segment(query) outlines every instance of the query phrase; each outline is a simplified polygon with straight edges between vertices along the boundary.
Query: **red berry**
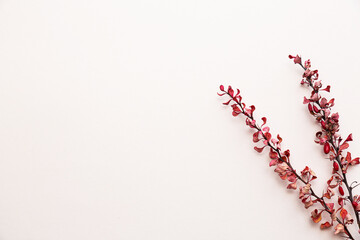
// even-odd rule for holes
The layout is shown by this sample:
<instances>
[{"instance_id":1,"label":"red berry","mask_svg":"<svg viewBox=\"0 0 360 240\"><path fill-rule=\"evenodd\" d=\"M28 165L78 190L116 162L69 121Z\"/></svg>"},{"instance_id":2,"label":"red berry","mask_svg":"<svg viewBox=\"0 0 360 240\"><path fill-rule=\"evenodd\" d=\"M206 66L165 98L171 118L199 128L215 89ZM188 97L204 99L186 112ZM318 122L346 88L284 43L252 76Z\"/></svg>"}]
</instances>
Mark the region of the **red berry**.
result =
<instances>
[{"instance_id":1,"label":"red berry","mask_svg":"<svg viewBox=\"0 0 360 240\"><path fill-rule=\"evenodd\" d=\"M327 154L330 152L330 145L327 141L324 145L324 153Z\"/></svg>"}]
</instances>

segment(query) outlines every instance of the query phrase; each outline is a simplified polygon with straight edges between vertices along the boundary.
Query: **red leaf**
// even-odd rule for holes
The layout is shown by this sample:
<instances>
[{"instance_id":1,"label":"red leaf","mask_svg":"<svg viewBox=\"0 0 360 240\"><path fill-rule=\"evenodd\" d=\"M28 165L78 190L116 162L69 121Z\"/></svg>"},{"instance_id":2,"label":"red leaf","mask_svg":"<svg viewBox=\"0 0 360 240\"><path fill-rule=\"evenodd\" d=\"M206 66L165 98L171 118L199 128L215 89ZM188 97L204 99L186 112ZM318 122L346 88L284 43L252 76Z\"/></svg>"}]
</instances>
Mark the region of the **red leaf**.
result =
<instances>
[{"instance_id":1,"label":"red leaf","mask_svg":"<svg viewBox=\"0 0 360 240\"><path fill-rule=\"evenodd\" d=\"M353 141L352 134L348 134L350 135L346 138L345 142L352 141Z\"/></svg>"},{"instance_id":2,"label":"red leaf","mask_svg":"<svg viewBox=\"0 0 360 240\"><path fill-rule=\"evenodd\" d=\"M284 175L280 175L280 177L283 181L284 180L288 177L287 176L285 173Z\"/></svg>"},{"instance_id":3,"label":"red leaf","mask_svg":"<svg viewBox=\"0 0 360 240\"><path fill-rule=\"evenodd\" d=\"M220 89L221 91L225 91L224 88L224 86L222 85L220 85Z\"/></svg>"},{"instance_id":4,"label":"red leaf","mask_svg":"<svg viewBox=\"0 0 360 240\"><path fill-rule=\"evenodd\" d=\"M294 173L288 173L288 180L291 182L296 182L298 178L297 177Z\"/></svg>"},{"instance_id":5,"label":"red leaf","mask_svg":"<svg viewBox=\"0 0 360 240\"><path fill-rule=\"evenodd\" d=\"M352 160L351 159L350 165L356 165L360 163L360 158L358 158L360 157L356 158Z\"/></svg>"},{"instance_id":6,"label":"red leaf","mask_svg":"<svg viewBox=\"0 0 360 240\"><path fill-rule=\"evenodd\" d=\"M333 211L334 207L334 203L326 203L326 204L330 210L331 211Z\"/></svg>"},{"instance_id":7,"label":"red leaf","mask_svg":"<svg viewBox=\"0 0 360 240\"><path fill-rule=\"evenodd\" d=\"M322 211L318 212L318 211L316 208L315 210L311 212L311 217L314 222L317 223L321 221L322 217L321 218Z\"/></svg>"},{"instance_id":8,"label":"red leaf","mask_svg":"<svg viewBox=\"0 0 360 240\"><path fill-rule=\"evenodd\" d=\"M331 224L328 222L324 222L326 223L321 224L320 228L323 229L325 229L331 227Z\"/></svg>"},{"instance_id":9,"label":"red leaf","mask_svg":"<svg viewBox=\"0 0 360 240\"><path fill-rule=\"evenodd\" d=\"M294 183L288 184L287 189L292 189L296 190L297 186L295 181Z\"/></svg>"},{"instance_id":10,"label":"red leaf","mask_svg":"<svg viewBox=\"0 0 360 240\"><path fill-rule=\"evenodd\" d=\"M321 111L314 105L313 104L313 109L315 113L319 113Z\"/></svg>"},{"instance_id":11,"label":"red leaf","mask_svg":"<svg viewBox=\"0 0 360 240\"><path fill-rule=\"evenodd\" d=\"M269 156L271 159L278 159L278 154L272 149L270 149Z\"/></svg>"},{"instance_id":12,"label":"red leaf","mask_svg":"<svg viewBox=\"0 0 360 240\"><path fill-rule=\"evenodd\" d=\"M222 103L225 105L229 105L229 104L232 100L231 98L228 102Z\"/></svg>"},{"instance_id":13,"label":"red leaf","mask_svg":"<svg viewBox=\"0 0 360 240\"><path fill-rule=\"evenodd\" d=\"M274 159L270 161L269 166L271 167L276 165L277 163L277 161L278 160Z\"/></svg>"},{"instance_id":14,"label":"red leaf","mask_svg":"<svg viewBox=\"0 0 360 240\"><path fill-rule=\"evenodd\" d=\"M263 125L262 123L261 127L266 124L267 120L267 119L268 118L265 117L261 118L263 122Z\"/></svg>"},{"instance_id":15,"label":"red leaf","mask_svg":"<svg viewBox=\"0 0 360 240\"><path fill-rule=\"evenodd\" d=\"M222 94L218 93L216 93L220 96L222 96L226 94L227 93L220 93Z\"/></svg>"},{"instance_id":16,"label":"red leaf","mask_svg":"<svg viewBox=\"0 0 360 240\"><path fill-rule=\"evenodd\" d=\"M250 106L251 112L251 116L255 110L255 106L253 105Z\"/></svg>"},{"instance_id":17,"label":"red leaf","mask_svg":"<svg viewBox=\"0 0 360 240\"><path fill-rule=\"evenodd\" d=\"M257 152L261 153L265 147L265 146L261 148L255 146L254 148Z\"/></svg>"},{"instance_id":18,"label":"red leaf","mask_svg":"<svg viewBox=\"0 0 360 240\"><path fill-rule=\"evenodd\" d=\"M343 208L342 209L340 212L340 215L343 220L345 219L347 214L347 210Z\"/></svg>"},{"instance_id":19,"label":"red leaf","mask_svg":"<svg viewBox=\"0 0 360 240\"><path fill-rule=\"evenodd\" d=\"M290 156L290 150L286 150L284 153L284 154L288 159Z\"/></svg>"},{"instance_id":20,"label":"red leaf","mask_svg":"<svg viewBox=\"0 0 360 240\"><path fill-rule=\"evenodd\" d=\"M341 206L343 206L344 202L344 198L340 197L338 199L338 204Z\"/></svg>"},{"instance_id":21,"label":"red leaf","mask_svg":"<svg viewBox=\"0 0 360 240\"><path fill-rule=\"evenodd\" d=\"M310 102L310 100L305 97L304 96L303 104L311 103Z\"/></svg>"},{"instance_id":22,"label":"red leaf","mask_svg":"<svg viewBox=\"0 0 360 240\"><path fill-rule=\"evenodd\" d=\"M351 160L351 153L349 152L347 152L346 159L347 162L350 162Z\"/></svg>"},{"instance_id":23,"label":"red leaf","mask_svg":"<svg viewBox=\"0 0 360 240\"><path fill-rule=\"evenodd\" d=\"M260 141L259 136L259 132L255 132L253 135L253 142L255 142L255 143Z\"/></svg>"},{"instance_id":24,"label":"red leaf","mask_svg":"<svg viewBox=\"0 0 360 240\"><path fill-rule=\"evenodd\" d=\"M230 85L228 88L228 92L231 97L234 97L234 91Z\"/></svg>"},{"instance_id":25,"label":"red leaf","mask_svg":"<svg viewBox=\"0 0 360 240\"><path fill-rule=\"evenodd\" d=\"M330 152L330 145L327 141L324 145L324 153L327 154Z\"/></svg>"},{"instance_id":26,"label":"red leaf","mask_svg":"<svg viewBox=\"0 0 360 240\"><path fill-rule=\"evenodd\" d=\"M339 151L341 151L348 148L349 146L349 144L345 142L346 143L344 143L340 146Z\"/></svg>"},{"instance_id":27,"label":"red leaf","mask_svg":"<svg viewBox=\"0 0 360 240\"><path fill-rule=\"evenodd\" d=\"M329 85L325 88L321 90L325 91L330 92L330 90L331 86Z\"/></svg>"},{"instance_id":28,"label":"red leaf","mask_svg":"<svg viewBox=\"0 0 360 240\"><path fill-rule=\"evenodd\" d=\"M271 139L271 134L268 132L267 132L263 135L265 135L266 140L270 141Z\"/></svg>"},{"instance_id":29,"label":"red leaf","mask_svg":"<svg viewBox=\"0 0 360 240\"><path fill-rule=\"evenodd\" d=\"M323 108L327 107L327 103L328 103L326 98L322 98L320 101L320 107Z\"/></svg>"},{"instance_id":30,"label":"red leaf","mask_svg":"<svg viewBox=\"0 0 360 240\"><path fill-rule=\"evenodd\" d=\"M308 109L311 114L315 113L313 111L313 109L311 103L308 104Z\"/></svg>"},{"instance_id":31,"label":"red leaf","mask_svg":"<svg viewBox=\"0 0 360 240\"><path fill-rule=\"evenodd\" d=\"M343 196L344 195L344 191L342 187L340 185L339 188L339 193Z\"/></svg>"},{"instance_id":32,"label":"red leaf","mask_svg":"<svg viewBox=\"0 0 360 240\"><path fill-rule=\"evenodd\" d=\"M321 125L324 130L326 127L326 125L324 121L322 119L321 121Z\"/></svg>"},{"instance_id":33,"label":"red leaf","mask_svg":"<svg viewBox=\"0 0 360 240\"><path fill-rule=\"evenodd\" d=\"M333 173L335 173L339 170L339 166L337 162L335 161L333 161Z\"/></svg>"},{"instance_id":34,"label":"red leaf","mask_svg":"<svg viewBox=\"0 0 360 240\"><path fill-rule=\"evenodd\" d=\"M234 117L238 116L240 113L241 112L233 111L232 114Z\"/></svg>"},{"instance_id":35,"label":"red leaf","mask_svg":"<svg viewBox=\"0 0 360 240\"><path fill-rule=\"evenodd\" d=\"M234 104L231 106L233 109L232 115L235 117L241 113L241 111L239 107L235 104Z\"/></svg>"},{"instance_id":36,"label":"red leaf","mask_svg":"<svg viewBox=\"0 0 360 240\"><path fill-rule=\"evenodd\" d=\"M294 63L296 64L300 64L301 62L301 57L297 55L295 56L290 55L288 56L290 59L294 59Z\"/></svg>"}]
</instances>

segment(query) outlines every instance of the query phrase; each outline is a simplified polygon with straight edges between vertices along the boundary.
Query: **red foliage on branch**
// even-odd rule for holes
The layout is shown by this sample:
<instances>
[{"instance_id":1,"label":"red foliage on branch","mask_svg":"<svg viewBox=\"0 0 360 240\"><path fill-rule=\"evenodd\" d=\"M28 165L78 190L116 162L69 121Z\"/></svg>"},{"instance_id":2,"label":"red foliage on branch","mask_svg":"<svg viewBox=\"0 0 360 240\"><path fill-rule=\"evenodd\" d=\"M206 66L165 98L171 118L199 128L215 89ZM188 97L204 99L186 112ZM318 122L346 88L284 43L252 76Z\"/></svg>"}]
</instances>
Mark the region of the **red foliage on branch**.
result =
<instances>
[{"instance_id":1,"label":"red foliage on branch","mask_svg":"<svg viewBox=\"0 0 360 240\"><path fill-rule=\"evenodd\" d=\"M223 103L232 107L232 114L234 117L241 116L245 117L245 122L248 127L254 129L253 142L261 144L253 148L260 153L267 149L270 159L269 166L274 167L274 171L278 174L281 179L287 182L287 188L295 190L299 188L299 198L303 203L305 208L316 207L311 213L311 219L316 223L322 222L323 216L326 212L329 220L324 222L320 226L321 230L334 226L334 234L342 233L346 239L355 239L346 226L354 223L353 215L355 215L358 231L360 228L360 196L353 194L353 189L359 185L352 186L356 181L351 184L348 183L346 174L349 167L356 165L360 163L360 158L352 158L351 154L348 150L349 144L353 139L351 134L344 140L339 133L339 113L331 113L331 109L334 105L334 98L329 100L322 96L322 92L329 93L331 88L330 86L323 87L321 80L319 80L319 75L318 70L311 70L311 63L309 59L303 63L301 57L289 55L289 58L293 60L295 64L299 64L304 70L302 77L301 84L311 88L311 93L309 97L304 97L303 103L307 104L307 108L309 112L319 124L321 130L316 133L316 143L322 146L322 151L327 155L331 162L332 166L331 176L327 183L327 187L321 195L316 194L312 187L312 181L317 178L315 173L307 166L299 173L292 167L290 161L290 150L282 150L281 146L282 138L271 134L265 117L261 118L261 126L254 117L255 106L252 105L248 107L242 100L239 89L236 89L236 93L230 85L226 90L221 84L219 96L227 95L230 99ZM337 193L333 190L337 189ZM348 211L352 211L352 215Z\"/></svg>"}]
</instances>

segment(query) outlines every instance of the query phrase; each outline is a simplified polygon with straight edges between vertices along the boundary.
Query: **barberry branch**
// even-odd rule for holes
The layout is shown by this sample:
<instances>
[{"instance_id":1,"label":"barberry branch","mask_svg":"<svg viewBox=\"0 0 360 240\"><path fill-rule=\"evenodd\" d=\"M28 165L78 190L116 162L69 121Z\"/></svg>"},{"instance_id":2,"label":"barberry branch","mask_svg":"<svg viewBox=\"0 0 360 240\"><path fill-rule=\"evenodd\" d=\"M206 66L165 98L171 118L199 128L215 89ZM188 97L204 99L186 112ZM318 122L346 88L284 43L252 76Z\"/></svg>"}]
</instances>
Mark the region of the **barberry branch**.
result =
<instances>
[{"instance_id":1,"label":"barberry branch","mask_svg":"<svg viewBox=\"0 0 360 240\"><path fill-rule=\"evenodd\" d=\"M333 225L333 221L337 221L338 223L335 228L335 234L341 233L345 233L347 239L354 239L347 227L345 219L344 212L340 213L341 219L336 216L336 212L334 208L334 203L326 203L324 196L320 197L316 194L312 187L310 182L316 178L315 174L309 167L305 167L300 176L290 163L290 151L288 150L281 152L281 145L282 139L278 134L276 139L271 136L269 127L264 127L267 120L264 116L262 119L263 123L260 127L252 115L255 110L255 106L251 106L247 109L245 104L241 102L242 98L238 89L236 95L233 89L229 86L226 92L223 85L220 86L221 93L219 96L228 95L231 99L223 104L229 105L232 101L236 103L231 105L233 109L233 117L242 114L246 117L246 124L251 128L255 129L256 131L253 135L253 141L258 143L261 139L264 145L262 148L254 147L255 151L262 152L265 147L269 147L269 157L272 159L269 166L276 166L275 170L283 180L287 180L290 182L287 187L289 189L297 189L297 179L305 185L300 187L299 197L307 209L315 203L320 203L323 208L322 210L315 209L312 213L311 219L315 222L320 222L322 218L321 215L324 211L330 215L331 223L328 222L321 224L321 228L327 228Z\"/></svg>"},{"instance_id":2,"label":"barberry branch","mask_svg":"<svg viewBox=\"0 0 360 240\"><path fill-rule=\"evenodd\" d=\"M339 192L341 196L341 203L345 200L351 201L350 202L355 215L358 229L360 229L360 218L359 214L360 209L359 204L360 200L358 195L353 196L353 186L349 185L346 174L348 167L359 164L359 158L351 159L351 152L347 152L346 158L342 156L342 152L349 147L348 142L352 141L352 134L349 135L343 143L342 138L338 133L339 129L338 117L339 118L338 112L331 115L331 107L334 106L334 98L329 101L320 95L320 91L330 92L330 85L321 90L322 86L321 80L318 80L319 75L317 70L311 70L311 64L310 60L305 61L303 65L301 57L288 55L290 59L294 59L294 63L299 64L304 70L303 78L300 84L309 86L312 90L310 99L304 98L304 103L308 105L309 112L313 115L320 124L323 130L315 135L320 139L316 142L324 146L324 154L330 154L330 158L333 162L333 176L328 182L329 187L332 188L338 187ZM344 196L344 191L342 187L343 182L348 193L348 196ZM331 186L330 184L334 178L337 178L337 184ZM353 220L349 214L348 219L348 223L351 224Z\"/></svg>"}]
</instances>

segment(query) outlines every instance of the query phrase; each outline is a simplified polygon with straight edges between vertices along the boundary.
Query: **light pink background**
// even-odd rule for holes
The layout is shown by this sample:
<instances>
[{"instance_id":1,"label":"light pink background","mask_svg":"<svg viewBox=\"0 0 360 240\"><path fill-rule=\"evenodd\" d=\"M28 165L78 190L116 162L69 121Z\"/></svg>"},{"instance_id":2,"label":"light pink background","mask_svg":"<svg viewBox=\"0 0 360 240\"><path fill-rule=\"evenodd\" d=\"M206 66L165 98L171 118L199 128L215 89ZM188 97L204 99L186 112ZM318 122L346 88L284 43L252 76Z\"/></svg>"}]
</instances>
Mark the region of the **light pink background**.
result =
<instances>
[{"instance_id":1,"label":"light pink background","mask_svg":"<svg viewBox=\"0 0 360 240\"><path fill-rule=\"evenodd\" d=\"M230 84L241 89L245 102L256 105L255 117L267 116L273 134L280 133L284 140L284 147L290 147L293 165L300 171L308 164L320 177L314 188L321 192L330 174L331 166L313 141L315 132L319 129L302 104L303 96L310 93L299 85L301 70L288 59L286 55L298 53L313 60L313 67L320 69L320 78L333 87L331 95L336 97L334 110L340 111L341 131L346 136L352 131L355 140L350 149L356 157L360 155L359 103L360 73L360 2L356 0L291 1L287 0L227 1L200 0L162 1L119 0L87 1L74 0L50 1L41 0L23 1L1 0L0 8L0 240L220 240L259 239L327 239L333 237L331 231L321 231L297 199L297 192L290 192L269 166L266 154L257 154L253 149L252 137L242 118L232 118L230 109L220 105L225 100L215 95L220 84ZM360 179L360 167L349 172L349 179Z\"/></svg>"}]
</instances>

